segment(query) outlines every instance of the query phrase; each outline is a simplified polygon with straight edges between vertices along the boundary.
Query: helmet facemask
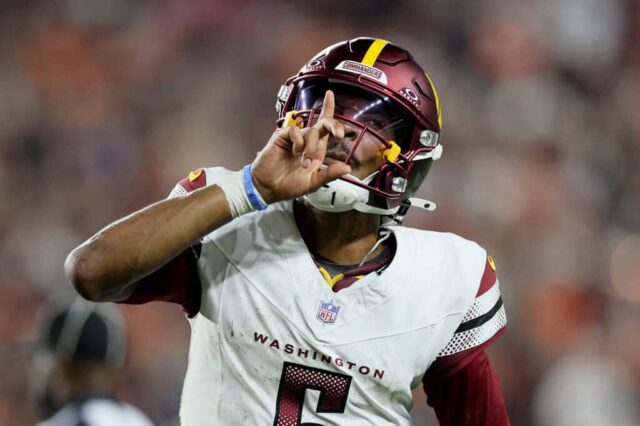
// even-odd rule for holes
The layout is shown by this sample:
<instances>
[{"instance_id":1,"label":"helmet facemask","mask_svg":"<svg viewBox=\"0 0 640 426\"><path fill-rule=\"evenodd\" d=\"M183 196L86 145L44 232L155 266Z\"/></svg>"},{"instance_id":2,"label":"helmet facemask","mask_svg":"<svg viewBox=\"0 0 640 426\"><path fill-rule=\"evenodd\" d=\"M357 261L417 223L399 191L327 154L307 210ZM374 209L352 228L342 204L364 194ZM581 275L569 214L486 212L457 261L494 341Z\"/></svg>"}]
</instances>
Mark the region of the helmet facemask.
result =
<instances>
[{"instance_id":1,"label":"helmet facemask","mask_svg":"<svg viewBox=\"0 0 640 426\"><path fill-rule=\"evenodd\" d=\"M327 90L333 90L335 97L335 109L334 118L345 124L345 135L344 139L330 138L327 147L325 165L341 160L352 167L352 173L344 176L313 193L305 196L306 200L316 207L326 211L340 212L354 209L367 213L390 215L396 212L402 200L409 197L407 191L411 186L412 192L418 185L408 184L410 177L416 173L415 167L424 168L416 163L432 162L428 154L434 147L425 147L411 150L412 140L420 137L420 129L411 115L393 99L381 93L367 90L351 84L330 82L324 78L298 81L293 88L284 111L288 111L278 123L282 126L296 125L303 128L314 124L318 120L324 96ZM420 156L426 157L422 161L414 162Z\"/></svg>"}]
</instances>

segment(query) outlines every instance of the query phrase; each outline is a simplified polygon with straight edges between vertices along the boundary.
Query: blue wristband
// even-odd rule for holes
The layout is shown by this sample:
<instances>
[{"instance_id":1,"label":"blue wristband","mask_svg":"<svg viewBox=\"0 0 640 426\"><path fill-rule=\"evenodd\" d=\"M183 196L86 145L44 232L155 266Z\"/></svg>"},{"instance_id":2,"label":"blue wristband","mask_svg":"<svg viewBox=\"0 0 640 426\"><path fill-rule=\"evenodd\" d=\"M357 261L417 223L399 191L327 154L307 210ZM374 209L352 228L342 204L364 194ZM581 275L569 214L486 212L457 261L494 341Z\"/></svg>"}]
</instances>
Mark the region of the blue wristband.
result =
<instances>
[{"instance_id":1,"label":"blue wristband","mask_svg":"<svg viewBox=\"0 0 640 426\"><path fill-rule=\"evenodd\" d=\"M262 210L266 209L267 205L262 199L262 198L254 186L252 180L251 165L249 164L243 167L243 181L245 190L249 200L251 204L255 210Z\"/></svg>"}]
</instances>

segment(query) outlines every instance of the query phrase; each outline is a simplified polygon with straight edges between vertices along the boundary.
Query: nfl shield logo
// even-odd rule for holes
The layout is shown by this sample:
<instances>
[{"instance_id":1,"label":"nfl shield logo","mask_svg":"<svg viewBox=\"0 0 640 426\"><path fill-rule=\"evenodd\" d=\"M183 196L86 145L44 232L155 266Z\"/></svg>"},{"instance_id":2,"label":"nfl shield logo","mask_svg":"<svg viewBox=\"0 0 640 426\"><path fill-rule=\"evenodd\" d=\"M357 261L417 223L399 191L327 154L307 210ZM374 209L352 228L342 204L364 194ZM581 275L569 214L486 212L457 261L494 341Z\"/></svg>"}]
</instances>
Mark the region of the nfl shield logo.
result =
<instances>
[{"instance_id":1,"label":"nfl shield logo","mask_svg":"<svg viewBox=\"0 0 640 426\"><path fill-rule=\"evenodd\" d=\"M321 322L325 324L329 324L334 323L341 308L333 303L333 299L328 302L321 301L317 315L317 317Z\"/></svg>"}]
</instances>

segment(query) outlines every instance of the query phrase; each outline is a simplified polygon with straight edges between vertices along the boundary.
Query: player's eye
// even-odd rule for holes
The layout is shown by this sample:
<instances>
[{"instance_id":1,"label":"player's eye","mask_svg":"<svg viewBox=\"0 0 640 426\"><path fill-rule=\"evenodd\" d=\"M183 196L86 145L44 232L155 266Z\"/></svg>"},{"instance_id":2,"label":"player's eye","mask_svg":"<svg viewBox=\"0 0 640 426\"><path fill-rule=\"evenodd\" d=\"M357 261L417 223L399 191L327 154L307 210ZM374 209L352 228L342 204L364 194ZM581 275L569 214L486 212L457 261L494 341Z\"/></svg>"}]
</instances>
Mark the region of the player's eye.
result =
<instances>
[{"instance_id":1,"label":"player's eye","mask_svg":"<svg viewBox=\"0 0 640 426\"><path fill-rule=\"evenodd\" d=\"M383 128L384 126L385 125L381 121L373 117L363 118L362 122L375 130L379 130Z\"/></svg>"}]
</instances>

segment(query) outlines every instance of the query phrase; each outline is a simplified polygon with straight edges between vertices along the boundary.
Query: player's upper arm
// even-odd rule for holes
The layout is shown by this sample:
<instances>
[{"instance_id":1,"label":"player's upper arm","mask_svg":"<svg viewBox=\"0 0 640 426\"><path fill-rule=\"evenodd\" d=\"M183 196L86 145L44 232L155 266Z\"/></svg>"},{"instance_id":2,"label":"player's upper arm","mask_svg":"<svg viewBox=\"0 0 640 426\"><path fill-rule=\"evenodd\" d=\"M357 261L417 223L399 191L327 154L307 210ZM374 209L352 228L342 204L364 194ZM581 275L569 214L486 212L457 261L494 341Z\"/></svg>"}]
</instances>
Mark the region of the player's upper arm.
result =
<instances>
[{"instance_id":1,"label":"player's upper arm","mask_svg":"<svg viewBox=\"0 0 640 426\"><path fill-rule=\"evenodd\" d=\"M475 353L483 350L494 340L506 331L506 315L500 291L499 282L497 278L495 265L491 257L487 256L485 267L475 298L447 345L439 352L438 356L425 375L434 378L450 374L463 367L468 360L472 359Z\"/></svg>"},{"instance_id":2,"label":"player's upper arm","mask_svg":"<svg viewBox=\"0 0 640 426\"><path fill-rule=\"evenodd\" d=\"M189 317L195 316L200 309L201 288L198 274L197 263L201 249L201 244L197 243L187 249L157 270L138 281L134 285L134 289L127 299L120 301L120 303L133 304L140 304L152 301L162 301L178 303ZM199 169L190 173L188 177L179 182L170 193L169 198L183 196L195 190L205 187L207 183L207 173L205 169Z\"/></svg>"},{"instance_id":3,"label":"player's upper arm","mask_svg":"<svg viewBox=\"0 0 640 426\"><path fill-rule=\"evenodd\" d=\"M509 422L498 381L489 364L485 349L491 342L506 331L506 316L500 293L495 265L492 258L488 256L476 295L466 314L446 346L441 351L423 377L424 388L430 405L434 408L441 425L471 426L493 424L501 426L508 426Z\"/></svg>"}]
</instances>

